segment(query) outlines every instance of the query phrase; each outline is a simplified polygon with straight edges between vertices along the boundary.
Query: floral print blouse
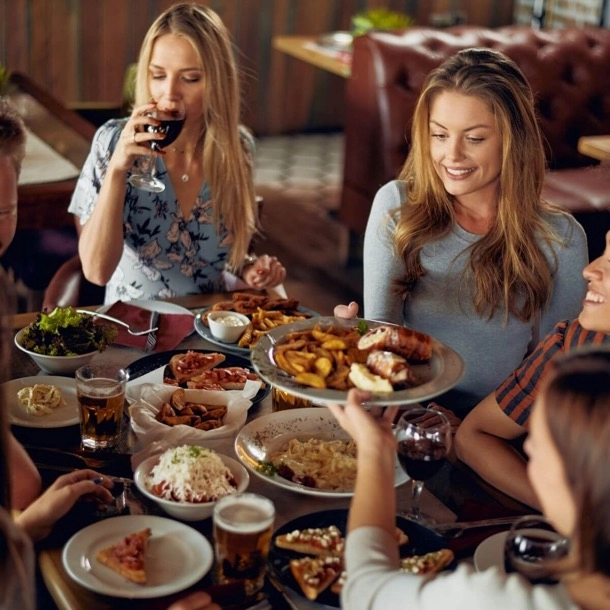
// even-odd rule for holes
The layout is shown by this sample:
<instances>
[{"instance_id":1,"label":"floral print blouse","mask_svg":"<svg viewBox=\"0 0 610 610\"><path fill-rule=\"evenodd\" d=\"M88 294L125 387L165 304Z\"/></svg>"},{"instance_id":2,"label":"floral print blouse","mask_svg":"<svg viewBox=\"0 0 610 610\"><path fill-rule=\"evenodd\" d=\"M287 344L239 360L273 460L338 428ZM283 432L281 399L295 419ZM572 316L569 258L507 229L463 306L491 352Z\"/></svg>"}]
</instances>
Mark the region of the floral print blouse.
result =
<instances>
[{"instance_id":1,"label":"floral print blouse","mask_svg":"<svg viewBox=\"0 0 610 610\"><path fill-rule=\"evenodd\" d=\"M106 288L105 303L113 303L119 300L145 300L223 291L225 266L231 246L231 237L223 227L218 232L213 220L213 198L207 183L203 183L196 202L188 218L183 215L161 155L156 158L156 177L166 185L162 193L147 192L127 184L123 218L124 247L120 261ZM81 172L68 210L80 218L81 224L85 224L93 212L109 162L127 119L112 119L100 127L94 137L91 150ZM251 164L254 144L251 134L244 128L239 132ZM135 163L132 172L138 167Z\"/></svg>"}]
</instances>

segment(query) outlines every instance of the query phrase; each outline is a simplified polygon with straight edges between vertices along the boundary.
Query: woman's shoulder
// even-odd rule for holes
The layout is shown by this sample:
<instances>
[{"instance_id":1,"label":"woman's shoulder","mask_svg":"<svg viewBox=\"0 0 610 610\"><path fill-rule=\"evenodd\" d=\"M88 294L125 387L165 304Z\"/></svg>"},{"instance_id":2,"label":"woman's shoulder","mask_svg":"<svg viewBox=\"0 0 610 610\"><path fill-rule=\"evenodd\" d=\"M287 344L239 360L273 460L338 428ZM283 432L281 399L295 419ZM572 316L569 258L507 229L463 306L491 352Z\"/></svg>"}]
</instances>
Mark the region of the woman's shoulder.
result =
<instances>
[{"instance_id":1,"label":"woman's shoulder","mask_svg":"<svg viewBox=\"0 0 610 610\"><path fill-rule=\"evenodd\" d=\"M113 144L118 140L129 118L125 117L126 118L114 118L107 121L98 128L94 137L94 141L100 144L104 144L108 145Z\"/></svg>"},{"instance_id":2,"label":"woman's shoulder","mask_svg":"<svg viewBox=\"0 0 610 610\"><path fill-rule=\"evenodd\" d=\"M585 230L572 214L559 209L552 209L543 213L543 219L559 237L564 238L585 240Z\"/></svg>"},{"instance_id":3,"label":"woman's shoulder","mask_svg":"<svg viewBox=\"0 0 610 610\"><path fill-rule=\"evenodd\" d=\"M406 186L404 181L398 180L393 180L380 187L375 196L374 202L374 206L378 208L391 209L398 207L406 201Z\"/></svg>"}]
</instances>

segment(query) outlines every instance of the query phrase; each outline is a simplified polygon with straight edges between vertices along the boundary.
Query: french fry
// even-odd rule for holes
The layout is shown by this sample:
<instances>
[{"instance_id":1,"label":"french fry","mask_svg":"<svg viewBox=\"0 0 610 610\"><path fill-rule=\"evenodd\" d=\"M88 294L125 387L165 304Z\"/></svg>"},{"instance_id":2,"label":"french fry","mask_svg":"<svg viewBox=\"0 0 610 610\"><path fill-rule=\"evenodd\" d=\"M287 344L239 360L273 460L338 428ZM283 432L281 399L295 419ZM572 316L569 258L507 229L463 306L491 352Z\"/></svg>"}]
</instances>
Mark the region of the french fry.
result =
<instances>
[{"instance_id":1,"label":"french fry","mask_svg":"<svg viewBox=\"0 0 610 610\"><path fill-rule=\"evenodd\" d=\"M326 389L326 384L324 379L318 375L314 373L303 372L295 376L295 381L304 385L320 389Z\"/></svg>"},{"instance_id":2,"label":"french fry","mask_svg":"<svg viewBox=\"0 0 610 610\"><path fill-rule=\"evenodd\" d=\"M329 376L333 369L333 365L332 361L328 358L324 357L316 358L314 364L315 370L323 379Z\"/></svg>"}]
</instances>

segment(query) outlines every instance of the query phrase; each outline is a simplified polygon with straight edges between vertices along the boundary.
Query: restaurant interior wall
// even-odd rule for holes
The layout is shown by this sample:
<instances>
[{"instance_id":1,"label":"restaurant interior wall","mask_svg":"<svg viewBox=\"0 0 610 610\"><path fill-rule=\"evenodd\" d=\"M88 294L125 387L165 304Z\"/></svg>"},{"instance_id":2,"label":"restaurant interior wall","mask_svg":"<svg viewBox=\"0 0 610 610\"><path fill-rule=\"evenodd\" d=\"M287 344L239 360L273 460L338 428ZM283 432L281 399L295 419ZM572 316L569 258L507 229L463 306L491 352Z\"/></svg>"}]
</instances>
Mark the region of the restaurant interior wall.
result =
<instances>
[{"instance_id":1,"label":"restaurant interior wall","mask_svg":"<svg viewBox=\"0 0 610 610\"><path fill-rule=\"evenodd\" d=\"M316 35L331 31L349 29L352 15L366 9L384 7L407 13L420 25L430 24L433 20L455 15L469 23L493 27L510 24L513 14L513 0L201 0L219 13L231 32L238 49L244 84L244 121L259 135L340 129L343 124L344 79L287 56L271 48L274 35ZM71 107L105 118L120 106L124 74L127 65L136 61L139 47L146 30L158 14L173 4L175 0L0 0L0 63L10 69L26 73L51 94Z\"/></svg>"}]
</instances>

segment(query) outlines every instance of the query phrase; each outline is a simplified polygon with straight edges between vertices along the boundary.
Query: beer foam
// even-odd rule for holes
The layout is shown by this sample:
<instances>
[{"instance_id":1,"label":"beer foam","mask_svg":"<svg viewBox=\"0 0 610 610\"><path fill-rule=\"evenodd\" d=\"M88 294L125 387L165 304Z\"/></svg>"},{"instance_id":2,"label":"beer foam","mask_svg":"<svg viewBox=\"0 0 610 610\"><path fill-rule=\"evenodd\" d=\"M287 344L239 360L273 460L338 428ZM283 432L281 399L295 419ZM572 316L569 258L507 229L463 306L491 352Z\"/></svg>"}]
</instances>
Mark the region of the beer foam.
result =
<instances>
[{"instance_id":1,"label":"beer foam","mask_svg":"<svg viewBox=\"0 0 610 610\"><path fill-rule=\"evenodd\" d=\"M214 517L215 523L226 531L236 533L257 533L265 530L274 522L274 510L270 514L268 506L261 506L260 500L247 498L235 498L234 503L221 507L215 511Z\"/></svg>"}]
</instances>

